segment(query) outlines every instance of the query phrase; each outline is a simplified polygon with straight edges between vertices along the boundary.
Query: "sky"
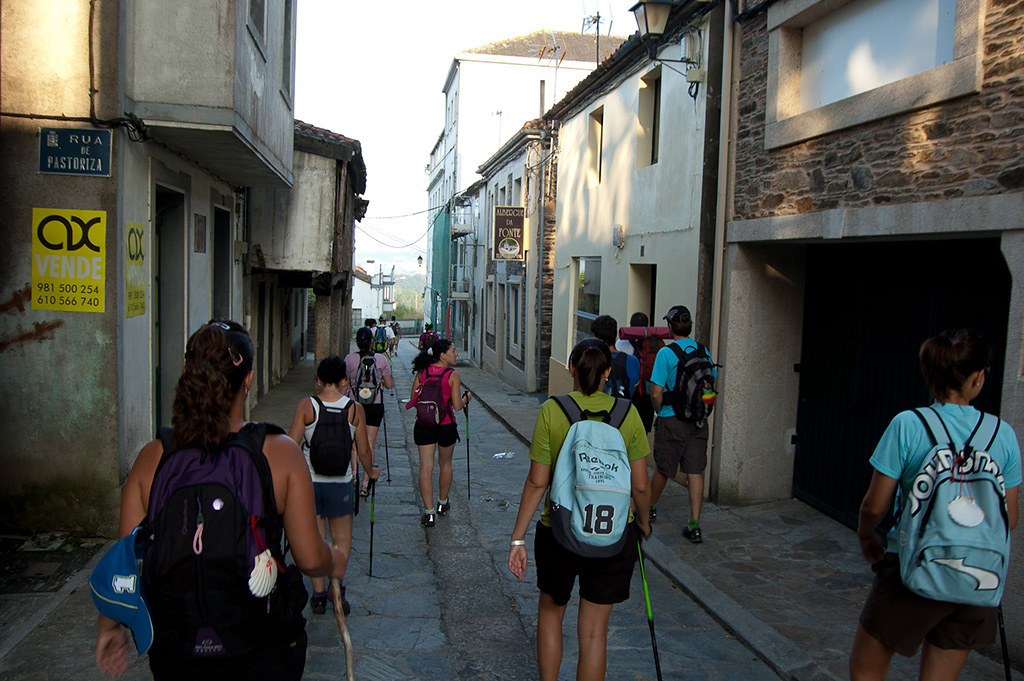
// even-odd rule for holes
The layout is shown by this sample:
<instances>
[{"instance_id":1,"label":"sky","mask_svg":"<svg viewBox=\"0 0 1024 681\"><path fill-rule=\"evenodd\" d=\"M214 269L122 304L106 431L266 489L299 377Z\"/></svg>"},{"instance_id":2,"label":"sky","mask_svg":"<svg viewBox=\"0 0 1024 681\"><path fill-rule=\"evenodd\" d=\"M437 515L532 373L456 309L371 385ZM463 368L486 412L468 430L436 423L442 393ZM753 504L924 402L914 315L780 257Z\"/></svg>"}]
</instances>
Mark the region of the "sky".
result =
<instances>
[{"instance_id":1,"label":"sky","mask_svg":"<svg viewBox=\"0 0 1024 681\"><path fill-rule=\"evenodd\" d=\"M442 89L454 56L460 51L539 30L581 31L585 18L600 12L602 35L628 36L637 29L626 0L365 0L303 0L297 3L295 118L360 141L367 172L368 215L357 224L355 263L370 271L425 272L415 262L418 255L426 260L428 220L425 170L431 149L443 130L445 106Z\"/></svg>"}]
</instances>

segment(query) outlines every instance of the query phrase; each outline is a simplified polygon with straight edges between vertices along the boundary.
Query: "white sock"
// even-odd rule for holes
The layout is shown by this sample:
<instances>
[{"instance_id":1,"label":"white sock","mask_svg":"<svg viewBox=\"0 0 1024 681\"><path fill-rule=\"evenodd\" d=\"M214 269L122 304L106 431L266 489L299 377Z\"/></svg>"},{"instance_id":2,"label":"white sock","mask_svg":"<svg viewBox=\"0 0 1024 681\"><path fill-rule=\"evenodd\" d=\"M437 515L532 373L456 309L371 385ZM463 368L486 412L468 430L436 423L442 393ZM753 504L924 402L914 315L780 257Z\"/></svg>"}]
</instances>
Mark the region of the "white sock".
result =
<instances>
[{"instance_id":1,"label":"white sock","mask_svg":"<svg viewBox=\"0 0 1024 681\"><path fill-rule=\"evenodd\" d=\"M449 500L445 499L439 499L439 502L437 502L441 505L447 504Z\"/></svg>"},{"instance_id":2,"label":"white sock","mask_svg":"<svg viewBox=\"0 0 1024 681\"><path fill-rule=\"evenodd\" d=\"M425 514L432 514L434 511L434 509L432 508L426 508L424 511Z\"/></svg>"}]
</instances>

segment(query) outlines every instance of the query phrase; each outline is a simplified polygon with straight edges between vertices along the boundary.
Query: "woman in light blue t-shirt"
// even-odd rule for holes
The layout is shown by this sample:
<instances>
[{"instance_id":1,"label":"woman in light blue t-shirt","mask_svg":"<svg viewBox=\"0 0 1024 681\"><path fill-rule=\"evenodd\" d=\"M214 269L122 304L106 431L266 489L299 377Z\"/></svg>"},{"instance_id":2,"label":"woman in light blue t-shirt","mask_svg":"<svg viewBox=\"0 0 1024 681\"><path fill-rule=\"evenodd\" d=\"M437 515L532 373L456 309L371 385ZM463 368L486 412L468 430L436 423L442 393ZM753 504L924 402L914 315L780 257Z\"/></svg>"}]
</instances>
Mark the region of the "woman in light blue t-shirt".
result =
<instances>
[{"instance_id":1,"label":"woman in light blue t-shirt","mask_svg":"<svg viewBox=\"0 0 1024 681\"><path fill-rule=\"evenodd\" d=\"M862 553L877 575L861 614L850 658L850 678L854 681L885 679L894 652L910 658L924 643L919 678L923 680L956 679L971 650L993 643L996 634L997 608L928 599L910 590L901 582L896 529L884 540L874 531L891 506L898 488L906 499L914 477L933 445L929 432L913 409L899 413L885 430L870 460L875 472L860 508L858 534ZM938 413L954 442L967 443L982 414L970 404L983 389L991 361L991 349L975 330L953 328L925 341L919 351L921 370L936 401L931 407ZM1012 531L1018 520L1018 489L1021 482L1020 445L1010 424L1001 421L988 453L1003 475L1008 525Z\"/></svg>"}]
</instances>

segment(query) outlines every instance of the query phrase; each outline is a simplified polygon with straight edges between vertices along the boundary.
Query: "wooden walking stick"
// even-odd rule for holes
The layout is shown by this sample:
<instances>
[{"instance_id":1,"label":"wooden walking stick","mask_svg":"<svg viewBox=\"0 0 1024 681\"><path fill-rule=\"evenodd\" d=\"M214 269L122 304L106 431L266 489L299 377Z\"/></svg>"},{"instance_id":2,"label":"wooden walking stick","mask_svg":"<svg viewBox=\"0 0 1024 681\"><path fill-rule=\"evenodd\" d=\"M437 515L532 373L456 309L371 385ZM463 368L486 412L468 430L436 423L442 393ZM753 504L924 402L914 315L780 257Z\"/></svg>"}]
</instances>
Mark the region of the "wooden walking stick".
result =
<instances>
[{"instance_id":1,"label":"wooden walking stick","mask_svg":"<svg viewBox=\"0 0 1024 681\"><path fill-rule=\"evenodd\" d=\"M354 681L354 653L351 638L347 626L343 609L341 593L339 580L335 578L330 579L333 607L340 634L342 638L346 661L346 677L348 681Z\"/></svg>"}]
</instances>

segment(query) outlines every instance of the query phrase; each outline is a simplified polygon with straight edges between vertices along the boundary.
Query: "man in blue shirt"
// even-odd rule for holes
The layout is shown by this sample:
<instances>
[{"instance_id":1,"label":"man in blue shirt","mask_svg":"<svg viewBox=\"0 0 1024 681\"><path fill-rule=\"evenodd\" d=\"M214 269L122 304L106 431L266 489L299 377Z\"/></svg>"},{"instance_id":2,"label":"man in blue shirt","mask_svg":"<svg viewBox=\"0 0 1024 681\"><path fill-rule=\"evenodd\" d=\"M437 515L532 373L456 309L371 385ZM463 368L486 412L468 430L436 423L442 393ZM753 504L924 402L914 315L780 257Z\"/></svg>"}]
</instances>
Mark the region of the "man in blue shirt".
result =
<instances>
[{"instance_id":1,"label":"man in blue shirt","mask_svg":"<svg viewBox=\"0 0 1024 681\"><path fill-rule=\"evenodd\" d=\"M590 329L593 336L606 344L611 352L612 364L610 373L605 385L604 392L615 397L630 399L638 386L641 375L641 367L639 359L627 353L618 351L615 344L618 331L617 321L609 315L601 315L592 322Z\"/></svg>"},{"instance_id":2,"label":"man in blue shirt","mask_svg":"<svg viewBox=\"0 0 1024 681\"><path fill-rule=\"evenodd\" d=\"M654 457L656 467L651 484L650 521L656 518L656 504L669 478L674 477L679 469L686 474L690 507L690 520L682 535L694 544L702 542L702 532L699 524L704 491L703 472L707 463L708 426L706 421L700 422L684 421L677 417L667 393L674 390L679 359L670 346L673 342L686 352L699 345L689 337L692 330L692 319L689 309L682 305L676 305L671 308L664 318L668 323L673 340L656 354L651 376L651 402L658 416L655 426Z\"/></svg>"}]
</instances>

